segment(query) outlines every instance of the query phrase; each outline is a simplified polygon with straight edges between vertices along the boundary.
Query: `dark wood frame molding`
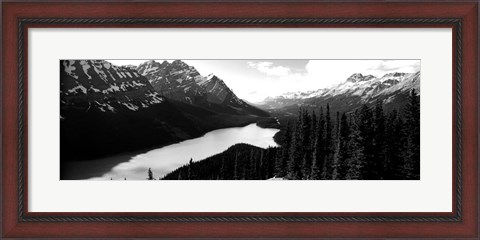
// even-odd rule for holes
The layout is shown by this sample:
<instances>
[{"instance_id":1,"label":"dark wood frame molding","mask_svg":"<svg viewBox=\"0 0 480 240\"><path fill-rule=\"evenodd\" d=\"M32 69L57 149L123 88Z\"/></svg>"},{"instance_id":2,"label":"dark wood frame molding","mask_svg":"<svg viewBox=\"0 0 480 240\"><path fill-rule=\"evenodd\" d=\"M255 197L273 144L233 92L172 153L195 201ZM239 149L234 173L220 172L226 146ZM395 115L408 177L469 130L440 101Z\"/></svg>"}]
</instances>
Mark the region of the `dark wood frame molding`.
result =
<instances>
[{"instance_id":1,"label":"dark wood frame molding","mask_svg":"<svg viewBox=\"0 0 480 240\"><path fill-rule=\"evenodd\" d=\"M249 3L124 3L81 3L77 2L45 3L34 2L14 3L2 3L2 52L2 156L2 237L321 237L455 237L478 238L478 30L478 2L467 2L413 3L328 3L324 2L296 3L253 2ZM349 27L412 27L417 28L434 27L453 28L452 60L453 110L453 146L452 213L446 213L46 213L28 212L28 171L28 103L28 29L38 27L125 27L129 28L144 27L306 27L319 28L332 27L338 28Z\"/></svg>"}]
</instances>

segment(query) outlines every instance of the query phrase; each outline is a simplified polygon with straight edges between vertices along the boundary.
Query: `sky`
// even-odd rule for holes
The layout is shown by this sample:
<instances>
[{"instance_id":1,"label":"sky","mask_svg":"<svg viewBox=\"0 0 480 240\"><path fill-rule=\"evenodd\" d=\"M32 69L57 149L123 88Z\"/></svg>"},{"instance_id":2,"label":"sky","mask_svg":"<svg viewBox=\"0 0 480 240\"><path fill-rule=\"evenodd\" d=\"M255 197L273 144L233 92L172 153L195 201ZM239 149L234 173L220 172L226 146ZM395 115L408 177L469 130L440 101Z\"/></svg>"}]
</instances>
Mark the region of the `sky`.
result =
<instances>
[{"instance_id":1,"label":"sky","mask_svg":"<svg viewBox=\"0 0 480 240\"><path fill-rule=\"evenodd\" d=\"M345 81L348 77L355 73L360 73L364 75L372 75L380 77L388 73L395 72L414 73L420 70L420 60L315 60L293 59L278 60L258 59L252 60L181 60L191 66L194 66L201 75L206 76L212 73L224 81L238 97L253 103L262 101L267 97L272 97L281 95L288 92L307 91L316 90L338 84ZM128 64L139 65L147 60L106 60L115 65L126 65ZM157 62L163 62L163 59L158 59ZM166 60L170 62L174 60Z\"/></svg>"}]
</instances>

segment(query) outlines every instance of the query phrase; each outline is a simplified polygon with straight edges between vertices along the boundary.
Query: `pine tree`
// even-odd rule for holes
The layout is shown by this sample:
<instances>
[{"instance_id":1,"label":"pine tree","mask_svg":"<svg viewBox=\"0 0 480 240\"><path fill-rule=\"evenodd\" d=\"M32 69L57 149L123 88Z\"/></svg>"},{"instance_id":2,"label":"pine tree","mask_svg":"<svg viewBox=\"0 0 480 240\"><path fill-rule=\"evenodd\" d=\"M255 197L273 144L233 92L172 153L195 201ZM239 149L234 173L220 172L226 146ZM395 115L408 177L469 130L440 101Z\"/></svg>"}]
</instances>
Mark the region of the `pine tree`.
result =
<instances>
[{"instance_id":1,"label":"pine tree","mask_svg":"<svg viewBox=\"0 0 480 240\"><path fill-rule=\"evenodd\" d=\"M262 162L264 166L263 168L262 166L263 175L262 173L263 179L266 179L271 178L275 176L275 170L276 158L277 158L282 155L281 154L281 149L276 148L272 147L268 147L270 148L267 148L266 154L262 155Z\"/></svg>"},{"instance_id":2,"label":"pine tree","mask_svg":"<svg viewBox=\"0 0 480 240\"><path fill-rule=\"evenodd\" d=\"M292 129L290 121L289 123L288 121L284 136L282 140L281 149L281 154L278 159L275 166L275 175L278 177L282 177L286 176L287 163L289 163L291 153L290 152L290 151L292 147Z\"/></svg>"},{"instance_id":3,"label":"pine tree","mask_svg":"<svg viewBox=\"0 0 480 240\"><path fill-rule=\"evenodd\" d=\"M315 111L312 111L311 124L311 128L310 132L312 133L310 141L312 146L312 151L314 146L316 137L315 134L317 132L317 128L318 120Z\"/></svg>"},{"instance_id":4,"label":"pine tree","mask_svg":"<svg viewBox=\"0 0 480 240\"><path fill-rule=\"evenodd\" d=\"M303 156L302 135L302 117L303 119L302 109L300 109L298 119L295 124L295 129L294 127L292 137L293 139L290 154L290 158L288 164L288 170L287 177L290 179L302 179L301 164L303 160Z\"/></svg>"},{"instance_id":5,"label":"pine tree","mask_svg":"<svg viewBox=\"0 0 480 240\"><path fill-rule=\"evenodd\" d=\"M279 150L275 156L275 162L274 160L275 165L274 168L274 172L273 172L275 177L283 177L285 174L285 170L286 164L284 164L283 160L283 156L284 146L280 146Z\"/></svg>"},{"instance_id":6,"label":"pine tree","mask_svg":"<svg viewBox=\"0 0 480 240\"><path fill-rule=\"evenodd\" d=\"M255 179L266 179L267 175L265 172L268 171L268 168L264 162L264 151L261 151L260 154L259 161L257 161L257 174L256 172L257 178ZM267 153L271 152L270 151L270 149L267 149Z\"/></svg>"},{"instance_id":7,"label":"pine tree","mask_svg":"<svg viewBox=\"0 0 480 240\"><path fill-rule=\"evenodd\" d=\"M324 108L320 107L319 114L318 122L316 125L316 133L314 134L315 138L313 150L313 158L311 178L317 180L322 178L322 172L324 164L325 157L324 154L324 139L325 125L325 121L323 115L323 109Z\"/></svg>"},{"instance_id":8,"label":"pine tree","mask_svg":"<svg viewBox=\"0 0 480 240\"><path fill-rule=\"evenodd\" d=\"M257 179L257 172L258 166L257 168L258 162L257 160L256 162L257 156L256 158L256 153L253 153L253 150L250 159L250 164L251 168L249 172L249 179Z\"/></svg>"},{"instance_id":9,"label":"pine tree","mask_svg":"<svg viewBox=\"0 0 480 240\"><path fill-rule=\"evenodd\" d=\"M340 144L341 146L340 133L340 126L339 113L337 110L336 115L335 135L334 142L333 159L332 174L332 178L333 180L340 179L339 173L338 173L340 166L340 159L341 149Z\"/></svg>"},{"instance_id":10,"label":"pine tree","mask_svg":"<svg viewBox=\"0 0 480 240\"><path fill-rule=\"evenodd\" d=\"M381 179L385 178L384 169L384 164L386 160L385 137L385 122L382 103L381 99L377 99L375 107L374 122L374 126L373 130L374 138L373 147L375 150L373 158L372 167L373 167L372 172L376 179Z\"/></svg>"},{"instance_id":11,"label":"pine tree","mask_svg":"<svg viewBox=\"0 0 480 240\"><path fill-rule=\"evenodd\" d=\"M337 134L337 140L336 163L335 167L336 171L336 179L345 179L347 174L348 166L348 160L350 157L350 153L348 150L348 144L350 133L350 128L348 123L347 118L345 113L343 113L340 122L338 119L338 113L337 116L338 127Z\"/></svg>"},{"instance_id":12,"label":"pine tree","mask_svg":"<svg viewBox=\"0 0 480 240\"><path fill-rule=\"evenodd\" d=\"M234 168L234 172L233 179L235 180L239 180L240 178L239 172L238 159L238 152L235 153Z\"/></svg>"},{"instance_id":13,"label":"pine tree","mask_svg":"<svg viewBox=\"0 0 480 240\"><path fill-rule=\"evenodd\" d=\"M253 162L253 150L251 150L248 157L245 162L244 160L243 168L242 179L245 180L251 179L251 175L252 167L251 163Z\"/></svg>"},{"instance_id":14,"label":"pine tree","mask_svg":"<svg viewBox=\"0 0 480 240\"><path fill-rule=\"evenodd\" d=\"M403 129L404 124L402 119L399 115L397 110L394 110L389 114L386 126L386 155L385 170L384 179L401 179L405 178L404 173L404 160L402 154L406 151L404 150L405 142L405 137Z\"/></svg>"},{"instance_id":15,"label":"pine tree","mask_svg":"<svg viewBox=\"0 0 480 240\"><path fill-rule=\"evenodd\" d=\"M324 151L325 149L325 159L323 167L322 178L325 179L332 179L333 165L333 145L332 126L330 114L330 107L328 103L326 109L325 129L326 133L324 142L325 144Z\"/></svg>"},{"instance_id":16,"label":"pine tree","mask_svg":"<svg viewBox=\"0 0 480 240\"><path fill-rule=\"evenodd\" d=\"M302 179L310 179L311 170L312 166L312 146L311 142L312 136L311 138L312 132L311 133L312 127L312 120L307 110L303 110L302 125L302 146L303 150L302 167Z\"/></svg>"},{"instance_id":17,"label":"pine tree","mask_svg":"<svg viewBox=\"0 0 480 240\"><path fill-rule=\"evenodd\" d=\"M405 162L404 166L407 179L420 179L420 106L419 97L414 89L412 89L409 99L409 103L406 108L406 123L406 132L407 136L406 143L406 151Z\"/></svg>"},{"instance_id":18,"label":"pine tree","mask_svg":"<svg viewBox=\"0 0 480 240\"><path fill-rule=\"evenodd\" d=\"M149 168L147 173L148 175L147 181L148 180L155 180L153 177L153 171L152 173L151 168Z\"/></svg>"},{"instance_id":19,"label":"pine tree","mask_svg":"<svg viewBox=\"0 0 480 240\"><path fill-rule=\"evenodd\" d=\"M222 158L220 170L219 175L219 179L226 179L226 169L225 160L226 159Z\"/></svg>"},{"instance_id":20,"label":"pine tree","mask_svg":"<svg viewBox=\"0 0 480 240\"><path fill-rule=\"evenodd\" d=\"M375 153L376 149L374 147L374 142L373 119L373 115L372 111L368 106L364 104L361 109L359 115L359 128L360 134L362 141L361 146L362 144L363 151L364 161L362 169L363 169L362 174L362 179L374 179L377 177L374 165L375 159Z\"/></svg>"},{"instance_id":21,"label":"pine tree","mask_svg":"<svg viewBox=\"0 0 480 240\"><path fill-rule=\"evenodd\" d=\"M357 112L356 112L350 116L350 132L348 138L347 150L348 154L348 158L346 159L347 165L346 167L347 169L345 178L354 180L363 179L363 174L364 170L363 169L365 161L364 150L363 142L364 142L360 132L359 125L360 121L356 119Z\"/></svg>"},{"instance_id":22,"label":"pine tree","mask_svg":"<svg viewBox=\"0 0 480 240\"><path fill-rule=\"evenodd\" d=\"M192 180L193 178L193 171L192 167L193 161L192 157L189 161L188 167L187 178L188 180Z\"/></svg>"}]
</instances>

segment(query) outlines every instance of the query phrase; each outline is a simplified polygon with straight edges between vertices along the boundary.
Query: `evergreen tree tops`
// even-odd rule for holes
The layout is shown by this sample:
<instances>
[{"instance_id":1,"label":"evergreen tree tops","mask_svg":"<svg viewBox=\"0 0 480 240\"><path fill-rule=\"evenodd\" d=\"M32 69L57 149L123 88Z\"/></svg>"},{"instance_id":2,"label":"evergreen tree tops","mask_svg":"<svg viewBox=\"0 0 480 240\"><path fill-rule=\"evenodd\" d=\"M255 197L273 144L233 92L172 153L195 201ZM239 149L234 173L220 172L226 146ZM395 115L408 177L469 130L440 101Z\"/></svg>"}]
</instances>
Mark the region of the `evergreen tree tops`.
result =
<instances>
[{"instance_id":1,"label":"evergreen tree tops","mask_svg":"<svg viewBox=\"0 0 480 240\"><path fill-rule=\"evenodd\" d=\"M326 107L325 115L322 106L319 110L319 116L317 120L315 112L310 113L303 109L299 109L298 118L294 124L289 124L282 142L282 155L279 166L282 166L286 155L287 168L285 173L280 167L277 171L279 177L285 177L289 179L310 179L314 180L321 179L325 180L350 179L419 179L420 153L420 114L419 97L413 89L411 90L409 104L401 112L394 110L386 116L383 109L383 101L377 100L374 106L363 105L360 109L347 113L335 112L335 120L332 122L329 103Z\"/></svg>"}]
</instances>

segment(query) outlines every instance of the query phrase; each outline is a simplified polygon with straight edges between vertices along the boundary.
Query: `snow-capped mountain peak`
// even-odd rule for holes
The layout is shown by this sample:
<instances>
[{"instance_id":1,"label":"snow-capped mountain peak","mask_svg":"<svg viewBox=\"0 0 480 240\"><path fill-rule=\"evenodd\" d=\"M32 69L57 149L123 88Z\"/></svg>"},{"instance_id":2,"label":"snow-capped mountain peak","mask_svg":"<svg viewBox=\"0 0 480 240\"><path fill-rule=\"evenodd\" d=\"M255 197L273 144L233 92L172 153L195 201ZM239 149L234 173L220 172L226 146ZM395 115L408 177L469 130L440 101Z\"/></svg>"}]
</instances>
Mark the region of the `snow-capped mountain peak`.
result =
<instances>
[{"instance_id":1,"label":"snow-capped mountain peak","mask_svg":"<svg viewBox=\"0 0 480 240\"><path fill-rule=\"evenodd\" d=\"M327 88L304 92L289 92L276 97L268 97L260 104L268 107L269 108L276 108L287 105L292 105L307 101L309 99L316 99L320 98L326 100L341 96L344 97L356 97L360 98L360 101L366 102L373 98L383 95L390 95L396 92L408 91L414 88L419 94L420 90L420 72L414 73L405 73L394 72L383 75L382 77L378 78L372 75L364 75L360 73L353 74L344 81L336 85Z\"/></svg>"},{"instance_id":2,"label":"snow-capped mountain peak","mask_svg":"<svg viewBox=\"0 0 480 240\"><path fill-rule=\"evenodd\" d=\"M404 73L394 72L393 73L389 73L385 74L382 78L389 77L400 77L405 75L408 73Z\"/></svg>"},{"instance_id":3,"label":"snow-capped mountain peak","mask_svg":"<svg viewBox=\"0 0 480 240\"><path fill-rule=\"evenodd\" d=\"M229 100L233 100L235 102L240 102L240 100L233 92L225 83L223 80L212 74L211 74L207 76L206 80L201 83L200 86L201 86L210 94L216 96L219 102L224 102L228 96Z\"/></svg>"},{"instance_id":4,"label":"snow-capped mountain peak","mask_svg":"<svg viewBox=\"0 0 480 240\"><path fill-rule=\"evenodd\" d=\"M183 67L189 67L186 63L181 60L174 60L171 64L176 66Z\"/></svg>"},{"instance_id":5,"label":"snow-capped mountain peak","mask_svg":"<svg viewBox=\"0 0 480 240\"><path fill-rule=\"evenodd\" d=\"M356 73L352 75L345 81L355 83L363 80L363 75L360 73Z\"/></svg>"},{"instance_id":6,"label":"snow-capped mountain peak","mask_svg":"<svg viewBox=\"0 0 480 240\"><path fill-rule=\"evenodd\" d=\"M347 78L346 82L357 83L357 82L368 81L376 78L372 75L367 75L365 76L360 73L356 73Z\"/></svg>"},{"instance_id":7,"label":"snow-capped mountain peak","mask_svg":"<svg viewBox=\"0 0 480 240\"><path fill-rule=\"evenodd\" d=\"M166 97L174 100L207 107L212 107L212 104L217 104L216 108L226 109L230 112L246 112L256 114L265 114L264 112L253 107L237 97L229 87L225 83L222 79L212 73L206 76L202 76L195 68L180 60L176 60L170 63L165 62L160 66L153 64L155 63L146 62L140 65L137 70L148 79L157 92ZM155 70L149 70L154 66Z\"/></svg>"}]
</instances>

